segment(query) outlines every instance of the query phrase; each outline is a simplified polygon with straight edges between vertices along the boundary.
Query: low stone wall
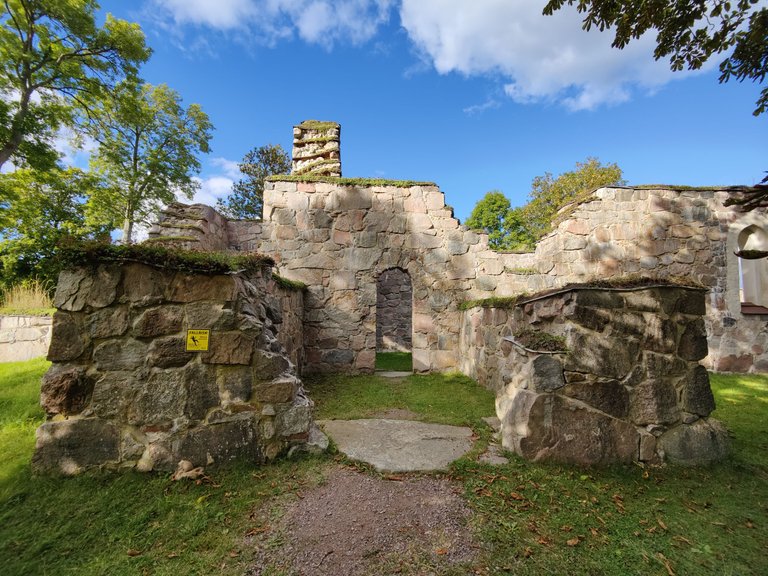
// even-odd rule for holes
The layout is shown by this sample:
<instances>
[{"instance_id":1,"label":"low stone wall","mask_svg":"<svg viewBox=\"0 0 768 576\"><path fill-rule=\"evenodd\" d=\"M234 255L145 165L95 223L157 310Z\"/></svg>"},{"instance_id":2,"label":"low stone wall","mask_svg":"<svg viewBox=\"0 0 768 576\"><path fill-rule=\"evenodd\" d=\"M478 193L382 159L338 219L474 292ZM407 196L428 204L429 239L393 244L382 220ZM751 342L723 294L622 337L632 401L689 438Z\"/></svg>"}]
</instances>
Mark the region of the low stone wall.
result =
<instances>
[{"instance_id":1,"label":"low stone wall","mask_svg":"<svg viewBox=\"0 0 768 576\"><path fill-rule=\"evenodd\" d=\"M142 471L173 469L182 458L191 461L197 467L241 456L259 463L273 458L290 446L305 442L310 431L312 402L306 397L296 371L279 340L277 327L291 318L278 307L289 297L269 294L271 271L267 268L257 272L215 276L188 274L160 270L141 264L113 265L64 271L60 276L54 303L58 309L53 319L53 336L48 357L54 364L43 378L40 401L49 418L38 430L33 465L39 471L72 474L93 466L134 467ZM209 330L208 350L189 351L189 330Z\"/></svg>"},{"instance_id":2,"label":"low stone wall","mask_svg":"<svg viewBox=\"0 0 768 576\"><path fill-rule=\"evenodd\" d=\"M670 461L694 466L723 458L727 451L727 434L720 423L708 417L715 407L707 370L698 362L707 355L707 342L703 316L705 312L705 291L681 287L651 287L631 290L571 289L519 302L512 309L474 308L465 313L461 336L463 371L497 393L496 412L502 423L502 445L531 460L550 460L587 465L637 461L650 462ZM536 351L521 343L532 339L556 344L563 352Z\"/></svg>"},{"instance_id":3,"label":"low stone wall","mask_svg":"<svg viewBox=\"0 0 768 576\"><path fill-rule=\"evenodd\" d=\"M50 343L52 319L50 316L36 316L11 315L7 316L0 316L0 362L12 362L28 360L46 355Z\"/></svg>"}]
</instances>

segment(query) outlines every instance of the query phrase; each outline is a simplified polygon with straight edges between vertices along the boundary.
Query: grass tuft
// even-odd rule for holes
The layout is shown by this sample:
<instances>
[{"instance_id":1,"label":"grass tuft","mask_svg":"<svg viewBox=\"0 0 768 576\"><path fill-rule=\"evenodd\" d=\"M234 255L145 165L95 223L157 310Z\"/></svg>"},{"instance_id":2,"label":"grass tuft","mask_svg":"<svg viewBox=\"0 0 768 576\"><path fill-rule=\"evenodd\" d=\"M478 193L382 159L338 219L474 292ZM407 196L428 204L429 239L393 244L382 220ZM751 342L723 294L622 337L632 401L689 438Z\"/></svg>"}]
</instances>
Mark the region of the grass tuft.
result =
<instances>
[{"instance_id":1,"label":"grass tuft","mask_svg":"<svg viewBox=\"0 0 768 576\"><path fill-rule=\"evenodd\" d=\"M3 313L10 314L21 311L39 311L38 315L47 315L46 311L53 309L53 305L52 300L46 287L41 281L33 280L13 286L4 291L2 295L2 303L0 308Z\"/></svg>"}]
</instances>

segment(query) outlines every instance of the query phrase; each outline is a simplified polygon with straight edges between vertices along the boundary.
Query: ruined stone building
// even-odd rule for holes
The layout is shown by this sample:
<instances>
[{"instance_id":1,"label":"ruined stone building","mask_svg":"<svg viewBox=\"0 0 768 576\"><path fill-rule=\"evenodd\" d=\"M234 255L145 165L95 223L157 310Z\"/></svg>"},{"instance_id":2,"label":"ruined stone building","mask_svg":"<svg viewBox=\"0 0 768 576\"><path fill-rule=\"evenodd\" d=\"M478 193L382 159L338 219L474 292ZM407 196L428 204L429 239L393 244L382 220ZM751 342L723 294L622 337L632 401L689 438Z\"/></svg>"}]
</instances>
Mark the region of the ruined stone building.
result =
<instances>
[{"instance_id":1,"label":"ruined stone building","mask_svg":"<svg viewBox=\"0 0 768 576\"><path fill-rule=\"evenodd\" d=\"M608 187L561 211L553 231L541 240L532 254L492 252L485 234L462 226L433 183L341 178L340 127L334 123L312 121L294 128L293 174L270 178L265 187L263 221L228 220L207 205L170 205L150 232L149 243L195 250L266 254L261 266L209 277L137 263L109 263L65 271L58 284L50 359L55 363L43 380L42 401L50 420L39 428L35 462L39 469L71 473L102 464L151 470L172 468L182 457L199 466L241 455L262 462L309 441L314 431L311 400L305 395L299 376L311 372L372 373L377 350L411 350L414 372L462 371L494 391L504 446L526 457L584 463L676 461L693 465L722 457L728 447L724 429L709 417L714 407L707 371L768 372L768 260L737 257L768 250L768 217L723 206L729 190L664 187ZM210 347L197 352L184 344L191 331L210 335ZM617 285L594 286L594 279L623 278ZM288 280L303 283L304 290L293 289Z\"/></svg>"},{"instance_id":2,"label":"ruined stone building","mask_svg":"<svg viewBox=\"0 0 768 576\"><path fill-rule=\"evenodd\" d=\"M590 198L563 211L554 230L540 241L533 254L498 253L489 249L487 235L460 225L439 188L433 183L327 178L326 174L340 175L339 124L309 122L294 128L293 175L272 177L265 188L263 221L229 221L205 205L174 206L149 233L152 241L204 250L259 251L274 258L279 275L306 283L303 345L306 371L372 371L377 347L412 348L415 372L462 369L459 339L462 312L458 307L463 301L535 292L580 282L629 275L642 275L656 278L687 277L708 288L706 322L710 350L703 363L713 371L768 372L768 260L745 260L734 255L741 250L768 250L768 219L763 212L744 212L723 206L728 190L663 187L613 187L596 190ZM399 319L392 319L395 308L400 310Z\"/></svg>"}]
</instances>

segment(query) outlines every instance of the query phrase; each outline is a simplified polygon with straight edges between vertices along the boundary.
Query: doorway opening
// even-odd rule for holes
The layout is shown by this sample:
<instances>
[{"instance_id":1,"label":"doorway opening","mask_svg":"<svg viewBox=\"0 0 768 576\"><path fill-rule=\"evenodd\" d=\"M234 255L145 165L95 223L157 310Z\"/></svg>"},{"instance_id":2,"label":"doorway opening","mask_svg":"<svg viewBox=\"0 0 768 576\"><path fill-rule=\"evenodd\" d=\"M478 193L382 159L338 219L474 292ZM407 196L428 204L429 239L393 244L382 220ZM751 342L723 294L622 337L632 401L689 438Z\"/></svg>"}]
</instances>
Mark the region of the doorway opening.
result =
<instances>
[{"instance_id":1,"label":"doorway opening","mask_svg":"<svg viewBox=\"0 0 768 576\"><path fill-rule=\"evenodd\" d=\"M376 339L377 359L376 366L377 370L412 371L411 351L412 347L412 304L413 292L411 278L407 271L400 268L390 268L381 273L377 280L376 323Z\"/></svg>"}]
</instances>

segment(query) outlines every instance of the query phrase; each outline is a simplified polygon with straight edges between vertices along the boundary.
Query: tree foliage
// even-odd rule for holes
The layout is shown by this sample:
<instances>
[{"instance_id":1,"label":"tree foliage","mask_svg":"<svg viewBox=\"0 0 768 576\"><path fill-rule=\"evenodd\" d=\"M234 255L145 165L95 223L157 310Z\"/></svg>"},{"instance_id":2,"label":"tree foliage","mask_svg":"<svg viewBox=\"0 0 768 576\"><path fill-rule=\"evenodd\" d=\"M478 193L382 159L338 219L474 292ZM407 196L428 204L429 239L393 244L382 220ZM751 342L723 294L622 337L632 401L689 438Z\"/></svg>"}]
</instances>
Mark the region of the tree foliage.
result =
<instances>
[{"instance_id":1,"label":"tree foliage","mask_svg":"<svg viewBox=\"0 0 768 576\"><path fill-rule=\"evenodd\" d=\"M28 279L36 279L51 287L55 285L58 272L58 262L54 255L61 244L69 241L108 238L112 222L90 218L83 200L96 190L103 188L105 184L93 175L74 168L64 170L57 169L40 172L28 169L21 169L9 174L0 175L0 247L0 282L7 287Z\"/></svg>"},{"instance_id":2,"label":"tree foliage","mask_svg":"<svg viewBox=\"0 0 768 576\"><path fill-rule=\"evenodd\" d=\"M549 173L534 178L528 204L512 209L510 202L502 193L497 191L489 192L474 208L465 225L474 228L482 228L489 236L489 246L496 250L532 250L538 240L551 230L553 220L558 212L568 204L585 198L598 187L624 184L621 169L615 164L603 165L597 158L589 158L584 162L577 162L575 170L561 174L556 178Z\"/></svg>"},{"instance_id":3,"label":"tree foliage","mask_svg":"<svg viewBox=\"0 0 768 576\"><path fill-rule=\"evenodd\" d=\"M208 153L212 127L208 117L196 103L184 108L177 93L165 85L154 86L125 80L107 97L103 97L94 111L97 119L90 132L98 146L91 160L92 168L112 185L96 191L88 201L93 212L102 215L102 219L112 219L122 224L122 243L132 243L134 224L144 221L163 203L170 203L176 199L176 193L191 199L200 182L194 177L200 170L199 152Z\"/></svg>"},{"instance_id":4,"label":"tree foliage","mask_svg":"<svg viewBox=\"0 0 768 576\"><path fill-rule=\"evenodd\" d=\"M217 200L217 209L230 218L250 219L262 219L264 183L268 176L280 174L287 174L291 168L290 158L280 145L269 144L260 147L251 149L244 157L238 167L245 177L235 183L231 194L225 198Z\"/></svg>"},{"instance_id":5,"label":"tree foliage","mask_svg":"<svg viewBox=\"0 0 768 576\"><path fill-rule=\"evenodd\" d=\"M9 160L35 168L52 169L58 156L52 145L52 138L61 126L72 124L77 117L89 116L92 99L111 87L121 78L135 74L137 66L149 57L150 52L145 43L143 33L138 25L108 16L102 28L96 25L94 14L99 5L95 0L4 0L0 6L0 167Z\"/></svg>"},{"instance_id":6,"label":"tree foliage","mask_svg":"<svg viewBox=\"0 0 768 576\"><path fill-rule=\"evenodd\" d=\"M584 15L583 28L589 30L593 27L603 30L615 28L614 47L621 48L653 28L657 33L654 57L658 59L669 57L671 70L698 69L713 55L733 50L720 64L720 83L734 78L741 81L749 79L762 84L768 72L768 8L759 6L761 0L657 0L642 2L635 0L549 0L543 14L551 15L565 4L577 6L577 10ZM765 112L768 105L768 86L761 91L756 104L755 116Z\"/></svg>"}]
</instances>

